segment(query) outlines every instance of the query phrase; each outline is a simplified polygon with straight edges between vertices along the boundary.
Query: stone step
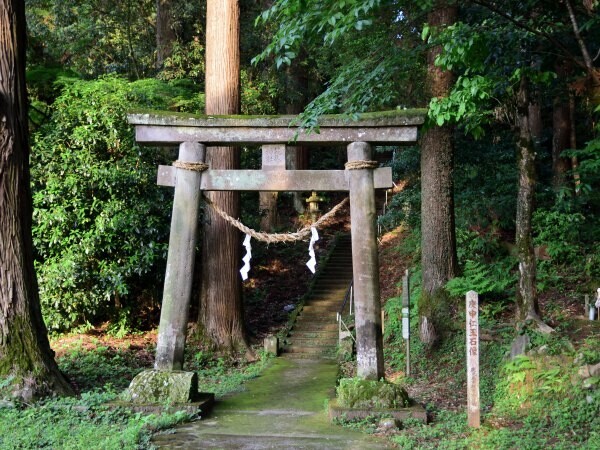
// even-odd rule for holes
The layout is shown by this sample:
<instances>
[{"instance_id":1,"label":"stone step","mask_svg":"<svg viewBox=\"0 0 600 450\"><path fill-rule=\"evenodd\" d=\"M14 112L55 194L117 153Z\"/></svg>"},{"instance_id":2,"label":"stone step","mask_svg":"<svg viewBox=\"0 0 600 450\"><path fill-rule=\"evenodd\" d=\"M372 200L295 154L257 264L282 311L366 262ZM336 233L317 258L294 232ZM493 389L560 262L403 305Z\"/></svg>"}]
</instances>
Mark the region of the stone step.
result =
<instances>
[{"instance_id":1,"label":"stone step","mask_svg":"<svg viewBox=\"0 0 600 450\"><path fill-rule=\"evenodd\" d=\"M347 290L347 286L333 287L319 286L315 286L311 292L311 297L315 298L318 297L328 298L338 296L345 297Z\"/></svg>"},{"instance_id":2,"label":"stone step","mask_svg":"<svg viewBox=\"0 0 600 450\"><path fill-rule=\"evenodd\" d=\"M297 323L299 326L312 324L316 327L324 326L330 323L335 322L336 316L332 314L333 315L325 315L327 316L319 315L313 315L303 316L302 318L298 317Z\"/></svg>"},{"instance_id":3,"label":"stone step","mask_svg":"<svg viewBox=\"0 0 600 450\"><path fill-rule=\"evenodd\" d=\"M292 345L285 348L284 351L286 353L297 353L308 354L316 356L330 354L335 355L336 350L336 346L311 347L297 346Z\"/></svg>"},{"instance_id":4,"label":"stone step","mask_svg":"<svg viewBox=\"0 0 600 450\"><path fill-rule=\"evenodd\" d=\"M315 282L315 287L323 285L328 286L332 286L337 288L344 287L342 286L348 287L351 282L351 278L344 275L339 274L335 274L328 278L323 278L325 279L320 278L316 284Z\"/></svg>"},{"instance_id":5,"label":"stone step","mask_svg":"<svg viewBox=\"0 0 600 450\"><path fill-rule=\"evenodd\" d=\"M336 359L335 354L330 354L318 355L307 353L290 353L284 351L285 357L290 359L311 360L319 359L332 360Z\"/></svg>"},{"instance_id":6,"label":"stone step","mask_svg":"<svg viewBox=\"0 0 600 450\"><path fill-rule=\"evenodd\" d=\"M321 348L326 347L333 347L337 346L338 342L338 338L321 339L309 338L305 338L293 337L292 339L288 338L288 345L295 346L310 348L314 348L317 347Z\"/></svg>"},{"instance_id":7,"label":"stone step","mask_svg":"<svg viewBox=\"0 0 600 450\"><path fill-rule=\"evenodd\" d=\"M342 303L338 301L334 302L317 302L306 304L301 311L301 313L305 314L309 312L335 312L339 311Z\"/></svg>"},{"instance_id":8,"label":"stone step","mask_svg":"<svg viewBox=\"0 0 600 450\"><path fill-rule=\"evenodd\" d=\"M307 321L302 323L296 322L291 330L294 332L301 332L299 331L308 332L331 331L338 331L338 323L334 321L330 321L326 323L319 323Z\"/></svg>"},{"instance_id":9,"label":"stone step","mask_svg":"<svg viewBox=\"0 0 600 450\"><path fill-rule=\"evenodd\" d=\"M352 262L339 262L335 261L327 264L324 268L319 275L322 276L326 274L337 273L352 274Z\"/></svg>"},{"instance_id":10,"label":"stone step","mask_svg":"<svg viewBox=\"0 0 600 450\"><path fill-rule=\"evenodd\" d=\"M338 330L332 331L294 331L292 330L289 334L289 336L283 339L288 340L293 338L306 339L338 339Z\"/></svg>"},{"instance_id":11,"label":"stone step","mask_svg":"<svg viewBox=\"0 0 600 450\"><path fill-rule=\"evenodd\" d=\"M337 313L345 297L352 279L352 258L351 239L349 235L338 237L336 246L315 282L311 295L298 315L294 324L288 335L284 340L288 344L282 349L287 358L335 358L338 341L338 329L339 325L336 320Z\"/></svg>"}]
</instances>

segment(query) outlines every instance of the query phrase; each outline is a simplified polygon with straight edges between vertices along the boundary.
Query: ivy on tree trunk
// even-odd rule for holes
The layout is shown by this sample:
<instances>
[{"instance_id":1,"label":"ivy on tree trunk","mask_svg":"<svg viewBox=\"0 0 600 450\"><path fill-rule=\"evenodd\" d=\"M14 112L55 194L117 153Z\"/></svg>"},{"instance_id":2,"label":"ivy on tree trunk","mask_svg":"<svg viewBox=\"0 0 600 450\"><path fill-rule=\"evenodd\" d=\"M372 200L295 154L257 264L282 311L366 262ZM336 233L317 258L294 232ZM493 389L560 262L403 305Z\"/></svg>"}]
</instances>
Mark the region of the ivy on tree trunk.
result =
<instances>
[{"instance_id":1,"label":"ivy on tree trunk","mask_svg":"<svg viewBox=\"0 0 600 450\"><path fill-rule=\"evenodd\" d=\"M433 125L424 134L421 141L421 217L422 243L421 253L422 273L422 291L419 303L420 331L420 340L430 348L440 340L440 333L449 314L446 293L444 287L447 281L456 276L457 265L453 191L453 130L451 126L440 127ZM442 70L435 64L435 58L441 51L441 46L433 46L428 50L427 59L428 66L427 85L431 97L443 97L449 94L454 82L454 77L451 72ZM452 24L456 21L457 7L443 2L439 2L428 16L428 22L432 30Z\"/></svg>"},{"instance_id":2,"label":"ivy on tree trunk","mask_svg":"<svg viewBox=\"0 0 600 450\"><path fill-rule=\"evenodd\" d=\"M518 253L519 271L518 288L516 297L517 307L517 321L522 322L528 319L539 320L539 312L536 287L536 261L534 251L532 232L532 218L534 207L534 199L536 179L535 172L535 152L530 130L528 111L529 105L529 97L528 82L526 76L522 74L520 82L517 101L517 134L518 193L516 217L516 244Z\"/></svg>"}]
</instances>

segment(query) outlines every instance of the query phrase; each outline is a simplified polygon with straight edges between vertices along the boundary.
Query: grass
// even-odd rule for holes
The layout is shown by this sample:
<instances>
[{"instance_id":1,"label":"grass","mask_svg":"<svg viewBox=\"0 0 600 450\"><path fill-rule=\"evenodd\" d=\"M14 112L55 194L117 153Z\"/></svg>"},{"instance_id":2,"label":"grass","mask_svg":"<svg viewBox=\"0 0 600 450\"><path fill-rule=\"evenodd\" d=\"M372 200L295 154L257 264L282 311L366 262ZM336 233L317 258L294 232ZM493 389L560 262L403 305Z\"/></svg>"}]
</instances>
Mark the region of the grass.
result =
<instances>
[{"instance_id":1,"label":"grass","mask_svg":"<svg viewBox=\"0 0 600 450\"><path fill-rule=\"evenodd\" d=\"M528 331L532 345L527 354L512 361L505 357L514 333L501 332L496 340L481 342L481 356L480 387L482 410L482 426L478 429L468 428L465 407L466 400L465 345L465 332L457 331L448 336L440 348L429 352L416 342L412 349L412 377L403 380L415 398L426 405L431 421L426 425L416 420L405 420L400 430L385 434L398 448L413 449L544 449L600 449L600 377L589 378L586 385L579 374L582 366L600 363L600 327L581 320L577 325L571 317L563 323L556 323L558 332L548 335ZM395 341L392 337L401 335L400 330L392 331L385 348L388 370L393 373L404 368L403 344ZM569 338L559 330L578 326L585 331L591 325L596 331ZM374 433L374 422L344 424L368 433Z\"/></svg>"},{"instance_id":2,"label":"grass","mask_svg":"<svg viewBox=\"0 0 600 450\"><path fill-rule=\"evenodd\" d=\"M54 342L53 346L57 351L57 362L78 392L79 396L68 398L49 398L32 405L18 404L8 401L0 402L0 449L98 449L152 449L151 437L154 433L170 428L177 424L196 419L195 415L180 412L160 415L137 413L125 407L106 407L106 403L117 399L118 394L127 387L132 378L143 369L151 367L151 356L154 351L152 343L146 340L140 345L130 345L131 336L123 340L112 338L100 339L81 336L76 338L72 336ZM257 376L268 363L268 358L262 354L258 362L250 363L234 359L220 358L210 353L199 352L187 359L188 370L195 370L199 373L200 389L204 392L213 392L218 396L240 389L243 382Z\"/></svg>"}]
</instances>

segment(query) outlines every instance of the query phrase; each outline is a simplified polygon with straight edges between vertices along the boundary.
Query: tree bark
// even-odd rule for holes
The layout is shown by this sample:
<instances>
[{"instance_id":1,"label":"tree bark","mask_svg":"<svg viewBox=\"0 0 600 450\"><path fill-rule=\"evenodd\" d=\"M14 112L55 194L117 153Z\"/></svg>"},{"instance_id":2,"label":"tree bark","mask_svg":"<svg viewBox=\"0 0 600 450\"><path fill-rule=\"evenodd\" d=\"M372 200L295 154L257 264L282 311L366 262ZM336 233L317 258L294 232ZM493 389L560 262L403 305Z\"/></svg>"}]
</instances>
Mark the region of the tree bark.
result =
<instances>
[{"instance_id":1,"label":"tree bark","mask_svg":"<svg viewBox=\"0 0 600 450\"><path fill-rule=\"evenodd\" d=\"M268 232L272 232L276 229L278 222L278 212L277 208L278 192L259 192L259 210L261 218L260 227L261 231Z\"/></svg>"},{"instance_id":2,"label":"tree bark","mask_svg":"<svg viewBox=\"0 0 600 450\"><path fill-rule=\"evenodd\" d=\"M571 126L568 101L565 101L561 96L557 96L554 100L553 105L553 128L552 151L553 187L557 194L567 183L567 176L571 166L569 159L561 156L562 152L570 147L570 142Z\"/></svg>"},{"instance_id":3,"label":"tree bark","mask_svg":"<svg viewBox=\"0 0 600 450\"><path fill-rule=\"evenodd\" d=\"M517 103L517 159L519 178L516 219L516 244L518 253L519 269L519 276L516 300L517 306L517 321L522 322L529 319L540 320L536 286L536 262L532 234L532 218L534 207L534 197L536 180L535 171L535 152L530 130L528 113L529 101L528 83L526 77L522 75L519 88Z\"/></svg>"},{"instance_id":4,"label":"tree bark","mask_svg":"<svg viewBox=\"0 0 600 450\"><path fill-rule=\"evenodd\" d=\"M173 22L172 0L156 0L157 17L156 18L156 68L159 70L163 68L164 60L172 55L173 45L176 39L176 35Z\"/></svg>"},{"instance_id":5,"label":"tree bark","mask_svg":"<svg viewBox=\"0 0 600 450\"><path fill-rule=\"evenodd\" d=\"M245 336L239 267L241 260L241 241L239 232L207 207L205 214L205 219L202 249L202 276L200 300L200 319L205 335L210 338L217 348L228 350L247 347ZM239 8L237 0L207 0L206 53L206 114L239 114L240 102ZM207 162L212 169L240 169L240 153L237 147L208 147ZM233 217L239 217L240 209L239 192L210 192L206 195L219 207Z\"/></svg>"},{"instance_id":6,"label":"tree bark","mask_svg":"<svg viewBox=\"0 0 600 450\"><path fill-rule=\"evenodd\" d=\"M569 119L571 124L570 133L570 149L577 149L577 139L575 121L575 113L576 109L575 100L575 95L571 90L569 93ZM575 194L579 196L581 189L581 182L580 175L578 171L579 164L577 156L571 156L571 166L573 170L573 179L575 186Z\"/></svg>"},{"instance_id":7,"label":"tree bark","mask_svg":"<svg viewBox=\"0 0 600 450\"><path fill-rule=\"evenodd\" d=\"M309 81L304 61L306 56L303 50L300 58L298 58L293 65L286 70L286 75L285 80L287 101L284 112L287 114L298 114L302 113L307 104L308 100ZM287 150L289 154L288 162L288 170L307 170L309 167L309 161L310 151L308 146L296 145L298 146L289 146ZM294 208L298 214L302 214L306 211L303 196L301 192L294 192L292 195Z\"/></svg>"},{"instance_id":8,"label":"tree bark","mask_svg":"<svg viewBox=\"0 0 600 450\"><path fill-rule=\"evenodd\" d=\"M424 133L421 142L421 185L422 275L422 294L419 302L420 330L421 341L428 347L432 347L439 341L448 313L447 297L444 286L448 280L456 276L457 266L452 171L453 171L453 129L448 126L433 126ZM427 60L428 64L427 87L431 97L440 97L448 95L454 82L454 77L451 72L443 71L434 64L435 58L442 51L439 45L428 49ZM457 7L443 2L439 2L428 16L428 23L432 29L449 25L455 22L457 15Z\"/></svg>"},{"instance_id":9,"label":"tree bark","mask_svg":"<svg viewBox=\"0 0 600 450\"><path fill-rule=\"evenodd\" d=\"M570 106L567 92L559 92L555 97L553 101L553 128L552 151L553 187L557 193L567 185L567 176L571 166L570 160L561 156L562 152L570 147L571 133ZM558 64L556 70L559 77L565 79L568 74L568 68L563 64Z\"/></svg>"},{"instance_id":10,"label":"tree bark","mask_svg":"<svg viewBox=\"0 0 600 450\"><path fill-rule=\"evenodd\" d=\"M24 2L19 0L0 0L0 377L13 377L10 389L14 396L25 401L52 394L71 394L72 390L55 363L47 336L47 330L42 319L37 282L34 269L31 228L32 212L30 185L27 104L25 78L25 51L26 43Z\"/></svg>"}]
</instances>

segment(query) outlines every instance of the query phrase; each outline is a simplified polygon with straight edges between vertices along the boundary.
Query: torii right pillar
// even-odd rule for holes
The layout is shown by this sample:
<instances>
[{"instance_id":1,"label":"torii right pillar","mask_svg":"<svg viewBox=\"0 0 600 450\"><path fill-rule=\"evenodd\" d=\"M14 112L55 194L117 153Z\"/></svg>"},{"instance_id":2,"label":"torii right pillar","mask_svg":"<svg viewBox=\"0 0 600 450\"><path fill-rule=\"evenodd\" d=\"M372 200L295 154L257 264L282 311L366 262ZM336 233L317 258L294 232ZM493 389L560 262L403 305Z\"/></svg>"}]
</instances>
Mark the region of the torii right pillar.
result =
<instances>
[{"instance_id":1,"label":"torii right pillar","mask_svg":"<svg viewBox=\"0 0 600 450\"><path fill-rule=\"evenodd\" d=\"M376 218L375 193L373 177L373 168L369 166L372 150L370 145L365 142L353 142L347 146L348 162L364 162L363 168L352 168L349 173L353 279L355 306L355 317L357 356L357 377L365 379L378 380L384 377L383 348L380 295Z\"/></svg>"}]
</instances>

